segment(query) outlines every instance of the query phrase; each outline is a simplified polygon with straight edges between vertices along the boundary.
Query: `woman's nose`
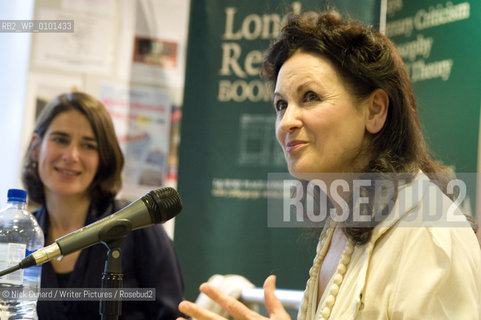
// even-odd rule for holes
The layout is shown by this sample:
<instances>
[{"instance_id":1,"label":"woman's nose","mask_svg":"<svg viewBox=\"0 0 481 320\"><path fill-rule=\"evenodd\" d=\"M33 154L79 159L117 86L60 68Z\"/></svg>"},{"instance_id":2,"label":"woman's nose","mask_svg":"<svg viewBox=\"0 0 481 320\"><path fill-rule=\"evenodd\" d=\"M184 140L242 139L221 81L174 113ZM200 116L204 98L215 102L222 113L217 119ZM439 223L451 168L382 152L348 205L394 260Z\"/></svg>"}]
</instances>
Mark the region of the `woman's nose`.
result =
<instances>
[{"instance_id":1,"label":"woman's nose","mask_svg":"<svg viewBox=\"0 0 481 320\"><path fill-rule=\"evenodd\" d=\"M289 104L287 108L285 110L280 121L280 127L283 131L287 132L291 132L301 127L302 126L301 113L298 107L294 104Z\"/></svg>"},{"instance_id":2,"label":"woman's nose","mask_svg":"<svg viewBox=\"0 0 481 320\"><path fill-rule=\"evenodd\" d=\"M78 147L72 144L67 148L63 154L63 160L67 162L75 162L79 160L79 151Z\"/></svg>"}]
</instances>

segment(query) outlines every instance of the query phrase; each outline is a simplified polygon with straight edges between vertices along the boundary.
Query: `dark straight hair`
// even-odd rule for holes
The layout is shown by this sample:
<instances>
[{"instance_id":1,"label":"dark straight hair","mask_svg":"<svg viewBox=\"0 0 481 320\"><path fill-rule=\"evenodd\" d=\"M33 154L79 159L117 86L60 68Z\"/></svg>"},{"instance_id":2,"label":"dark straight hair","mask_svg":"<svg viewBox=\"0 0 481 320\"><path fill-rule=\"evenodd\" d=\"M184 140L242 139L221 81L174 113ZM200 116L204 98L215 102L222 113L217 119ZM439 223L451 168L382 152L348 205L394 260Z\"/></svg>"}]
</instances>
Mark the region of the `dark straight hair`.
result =
<instances>
[{"instance_id":1,"label":"dark straight hair","mask_svg":"<svg viewBox=\"0 0 481 320\"><path fill-rule=\"evenodd\" d=\"M39 146L44 137L46 132L54 118L60 114L67 111L76 110L85 116L90 124L97 140L99 157L99 167L92 183L89 189L91 200L95 202L106 197L113 197L120 191L122 184L121 173L124 163L124 157L121 151L110 115L102 103L93 97L85 93L79 92L72 92L59 95L48 103L41 112L36 121L34 132L41 138L29 146L24 159L22 173L22 180L27 190L30 200L41 205L45 205L45 199L44 186L39 176L37 164L32 158L32 151Z\"/></svg>"}]
</instances>

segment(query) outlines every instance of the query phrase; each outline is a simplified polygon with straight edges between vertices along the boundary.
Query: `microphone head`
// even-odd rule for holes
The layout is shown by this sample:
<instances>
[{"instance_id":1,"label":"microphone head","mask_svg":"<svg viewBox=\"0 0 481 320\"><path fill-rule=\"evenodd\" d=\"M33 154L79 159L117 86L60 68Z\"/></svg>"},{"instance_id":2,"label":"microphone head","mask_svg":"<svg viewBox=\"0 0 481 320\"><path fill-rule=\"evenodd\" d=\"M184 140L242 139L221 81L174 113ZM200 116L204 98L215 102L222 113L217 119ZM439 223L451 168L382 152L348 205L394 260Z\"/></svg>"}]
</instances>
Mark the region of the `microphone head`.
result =
<instances>
[{"instance_id":1,"label":"microphone head","mask_svg":"<svg viewBox=\"0 0 481 320\"><path fill-rule=\"evenodd\" d=\"M148 210L154 224L159 223L163 223L169 220L178 214L182 209L182 204L180 196L178 192L174 189L170 187L164 187L159 189L150 191L146 195L141 198Z\"/></svg>"}]
</instances>

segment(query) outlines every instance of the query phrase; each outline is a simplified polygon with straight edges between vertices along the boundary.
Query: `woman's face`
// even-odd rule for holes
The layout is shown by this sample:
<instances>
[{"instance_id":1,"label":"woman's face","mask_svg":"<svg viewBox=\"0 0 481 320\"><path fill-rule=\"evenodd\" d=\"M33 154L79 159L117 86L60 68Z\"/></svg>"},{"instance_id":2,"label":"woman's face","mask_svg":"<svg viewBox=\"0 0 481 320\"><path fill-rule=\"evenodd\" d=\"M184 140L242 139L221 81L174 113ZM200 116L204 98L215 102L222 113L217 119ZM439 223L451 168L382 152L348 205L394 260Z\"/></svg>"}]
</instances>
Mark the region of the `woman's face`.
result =
<instances>
[{"instance_id":1,"label":"woman's face","mask_svg":"<svg viewBox=\"0 0 481 320\"><path fill-rule=\"evenodd\" d=\"M332 65L326 58L315 54L298 51L283 64L279 72L274 94L274 106L277 112L276 127L276 136L283 149L290 173L295 176L300 173L325 173L348 172L360 170L366 165L365 156L360 156L368 141L365 126L368 115L368 109L364 102L357 101L348 90Z\"/></svg>"},{"instance_id":2,"label":"woman's face","mask_svg":"<svg viewBox=\"0 0 481 320\"><path fill-rule=\"evenodd\" d=\"M40 178L44 185L45 193L47 198L52 195L61 196L83 196L87 195L88 189L95 177L99 164L99 158L97 140L88 119L82 114L75 110L70 110L59 114L53 119L46 132L40 144L33 151L32 155L38 163L38 169Z\"/></svg>"}]
</instances>

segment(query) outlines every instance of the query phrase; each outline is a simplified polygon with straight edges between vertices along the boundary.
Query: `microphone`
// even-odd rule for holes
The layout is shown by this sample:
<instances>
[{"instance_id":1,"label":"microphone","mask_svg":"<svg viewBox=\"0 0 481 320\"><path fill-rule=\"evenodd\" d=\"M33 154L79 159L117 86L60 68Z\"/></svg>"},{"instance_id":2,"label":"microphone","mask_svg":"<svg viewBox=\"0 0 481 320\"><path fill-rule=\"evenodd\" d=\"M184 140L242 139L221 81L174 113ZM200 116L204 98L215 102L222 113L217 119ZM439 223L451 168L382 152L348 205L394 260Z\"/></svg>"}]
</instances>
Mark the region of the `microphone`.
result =
<instances>
[{"instance_id":1,"label":"microphone","mask_svg":"<svg viewBox=\"0 0 481 320\"><path fill-rule=\"evenodd\" d=\"M58 239L52 244L36 251L25 258L17 265L0 272L0 277L16 270L42 264L58 257L70 254L78 250L86 248L100 242L107 242L110 240L118 240L125 236L132 230L143 228L158 223L164 223L178 214L182 208L181 197L175 189L169 187L166 187L151 191L144 196L133 202L129 205L113 214L70 233Z\"/></svg>"}]
</instances>

